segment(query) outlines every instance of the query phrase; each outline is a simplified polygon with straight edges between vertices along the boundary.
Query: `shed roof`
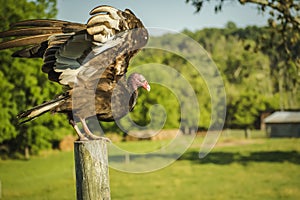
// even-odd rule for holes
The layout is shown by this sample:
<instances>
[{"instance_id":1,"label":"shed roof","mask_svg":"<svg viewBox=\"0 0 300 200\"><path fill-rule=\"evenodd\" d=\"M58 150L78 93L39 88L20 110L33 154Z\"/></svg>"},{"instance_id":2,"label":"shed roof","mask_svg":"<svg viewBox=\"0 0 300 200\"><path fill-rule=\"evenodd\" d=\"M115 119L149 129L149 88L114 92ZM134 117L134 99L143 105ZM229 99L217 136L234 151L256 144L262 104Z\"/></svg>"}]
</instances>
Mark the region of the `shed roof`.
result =
<instances>
[{"instance_id":1,"label":"shed roof","mask_svg":"<svg viewBox=\"0 0 300 200\"><path fill-rule=\"evenodd\" d=\"M264 120L265 123L300 123L300 112L292 112L282 111L278 111L276 112L275 112L266 118Z\"/></svg>"}]
</instances>

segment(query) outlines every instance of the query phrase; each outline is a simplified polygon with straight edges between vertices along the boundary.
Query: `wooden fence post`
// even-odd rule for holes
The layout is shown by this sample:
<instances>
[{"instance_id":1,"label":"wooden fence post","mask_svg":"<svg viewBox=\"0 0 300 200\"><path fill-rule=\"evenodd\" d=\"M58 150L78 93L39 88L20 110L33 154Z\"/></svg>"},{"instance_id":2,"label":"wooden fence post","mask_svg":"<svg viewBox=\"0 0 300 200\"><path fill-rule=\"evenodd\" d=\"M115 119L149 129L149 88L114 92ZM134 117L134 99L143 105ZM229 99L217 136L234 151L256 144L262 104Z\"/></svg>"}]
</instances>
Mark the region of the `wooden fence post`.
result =
<instances>
[{"instance_id":1,"label":"wooden fence post","mask_svg":"<svg viewBox=\"0 0 300 200\"><path fill-rule=\"evenodd\" d=\"M75 164L76 178L76 194L77 200L110 200L109 174L107 146L106 141L102 140L92 140L88 141L75 141L74 144Z\"/></svg>"}]
</instances>

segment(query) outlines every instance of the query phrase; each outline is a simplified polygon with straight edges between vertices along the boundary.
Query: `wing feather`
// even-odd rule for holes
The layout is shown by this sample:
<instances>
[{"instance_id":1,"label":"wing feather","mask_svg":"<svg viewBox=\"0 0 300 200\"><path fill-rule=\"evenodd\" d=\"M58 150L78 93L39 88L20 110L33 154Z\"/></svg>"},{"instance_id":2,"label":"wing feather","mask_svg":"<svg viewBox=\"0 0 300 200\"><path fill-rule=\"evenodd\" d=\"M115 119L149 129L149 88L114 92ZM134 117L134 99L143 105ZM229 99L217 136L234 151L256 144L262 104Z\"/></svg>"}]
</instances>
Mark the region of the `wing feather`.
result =
<instances>
[{"instance_id":1,"label":"wing feather","mask_svg":"<svg viewBox=\"0 0 300 200\"><path fill-rule=\"evenodd\" d=\"M100 6L93 9L89 14L92 15L86 24L75 23L59 20L28 20L16 23L11 26L11 30L0 33L1 38L16 37L11 40L0 43L0 49L19 47L26 47L14 53L15 56L24 57L43 57L44 59L42 70L48 74L49 79L71 87L77 82L83 82L84 85L91 86L102 77L108 85L117 80L126 73L130 58L141 48L146 44L147 38L147 32L140 20L129 10L122 11L110 6Z\"/></svg>"},{"instance_id":2,"label":"wing feather","mask_svg":"<svg viewBox=\"0 0 300 200\"><path fill-rule=\"evenodd\" d=\"M112 15L112 18L113 16L115 20L116 19L118 18L117 14L119 11L119 10L113 7L107 5L104 5L96 7L95 8L91 10L89 14L92 15L100 13L107 13L111 15Z\"/></svg>"},{"instance_id":3,"label":"wing feather","mask_svg":"<svg viewBox=\"0 0 300 200\"><path fill-rule=\"evenodd\" d=\"M80 81L80 80L86 85L93 85L92 82L100 80L99 78L113 81L117 80L126 73L130 58L142 47L146 44L148 35L146 30L140 20L129 10L121 11L109 6L101 6L94 9L89 13L93 16L88 20L87 25L86 34L73 35L56 54L57 60L55 67L55 72L62 72L59 78L61 84L73 85L73 82ZM65 57L74 59L76 62L72 63L67 60L63 60ZM77 46L81 46L81 51L76 48ZM77 56L82 55L80 58Z\"/></svg>"},{"instance_id":4,"label":"wing feather","mask_svg":"<svg viewBox=\"0 0 300 200\"><path fill-rule=\"evenodd\" d=\"M0 33L0 38L16 37L15 39L4 41L0 43L0 50L5 49L17 47L27 47L14 53L13 56L20 57L41 57L46 52L47 47L40 48L42 43L48 41L49 37L56 34L65 34L77 32L86 28L85 24L76 23L59 20L40 19L38 20L27 20L15 23L16 24L11 25L11 30L5 31ZM65 41L69 38L65 38L64 42Z\"/></svg>"},{"instance_id":5,"label":"wing feather","mask_svg":"<svg viewBox=\"0 0 300 200\"><path fill-rule=\"evenodd\" d=\"M49 19L36 19L32 20L26 20L15 23L11 25L12 28L19 27L58 27L62 29L62 32L75 32L86 28L86 25L79 23L70 22L61 20Z\"/></svg>"},{"instance_id":6,"label":"wing feather","mask_svg":"<svg viewBox=\"0 0 300 200\"><path fill-rule=\"evenodd\" d=\"M16 36L21 36L19 35L26 36L40 35L47 34L53 34L62 32L60 27L35 27L33 28L26 28L16 29L5 31L0 33L0 38Z\"/></svg>"},{"instance_id":7,"label":"wing feather","mask_svg":"<svg viewBox=\"0 0 300 200\"><path fill-rule=\"evenodd\" d=\"M43 35L39 35L28 37L20 38L0 43L0 50L6 49L9 48L20 47L24 46L31 45L39 44L48 39L52 34L47 34Z\"/></svg>"}]
</instances>

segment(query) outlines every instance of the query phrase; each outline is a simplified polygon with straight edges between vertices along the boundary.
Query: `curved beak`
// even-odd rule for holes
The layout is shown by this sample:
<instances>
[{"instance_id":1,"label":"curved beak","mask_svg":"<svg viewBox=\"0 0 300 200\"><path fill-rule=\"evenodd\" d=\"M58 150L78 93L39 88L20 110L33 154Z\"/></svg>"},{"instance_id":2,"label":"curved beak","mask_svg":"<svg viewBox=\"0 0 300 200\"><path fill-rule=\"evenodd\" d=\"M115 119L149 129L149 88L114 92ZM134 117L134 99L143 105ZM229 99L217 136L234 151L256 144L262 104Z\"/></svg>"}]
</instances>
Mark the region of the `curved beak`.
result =
<instances>
[{"instance_id":1,"label":"curved beak","mask_svg":"<svg viewBox=\"0 0 300 200\"><path fill-rule=\"evenodd\" d=\"M142 87L149 92L150 92L151 88L147 81L146 81Z\"/></svg>"}]
</instances>

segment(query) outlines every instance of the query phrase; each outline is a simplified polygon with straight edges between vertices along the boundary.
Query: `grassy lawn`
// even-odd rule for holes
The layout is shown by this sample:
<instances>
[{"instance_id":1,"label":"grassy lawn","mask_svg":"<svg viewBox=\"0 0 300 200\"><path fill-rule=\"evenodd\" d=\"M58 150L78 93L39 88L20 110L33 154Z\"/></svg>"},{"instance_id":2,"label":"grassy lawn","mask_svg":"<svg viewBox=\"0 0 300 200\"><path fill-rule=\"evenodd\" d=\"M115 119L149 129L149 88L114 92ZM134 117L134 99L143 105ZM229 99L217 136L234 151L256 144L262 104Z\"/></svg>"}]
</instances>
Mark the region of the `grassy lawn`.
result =
<instances>
[{"instance_id":1,"label":"grassy lawn","mask_svg":"<svg viewBox=\"0 0 300 200\"><path fill-rule=\"evenodd\" d=\"M267 200L285 199L300 199L300 139L271 139L255 137L247 140L233 136L235 132L228 132L221 137L218 144L208 156L201 160L197 157L202 138L197 138L189 150L177 161L168 167L154 172L142 174L131 174L110 169L111 192L113 200L124 199L148 200L157 199L202 199L206 200L259 199ZM7 200L29 200L75 199L75 180L73 158L73 152L53 152L47 155L36 157L28 161L9 160L0 162L0 177L2 188L2 199ZM120 143L121 148L134 149L157 147L165 143L159 142L145 141L141 142L134 142Z\"/></svg>"}]
</instances>

